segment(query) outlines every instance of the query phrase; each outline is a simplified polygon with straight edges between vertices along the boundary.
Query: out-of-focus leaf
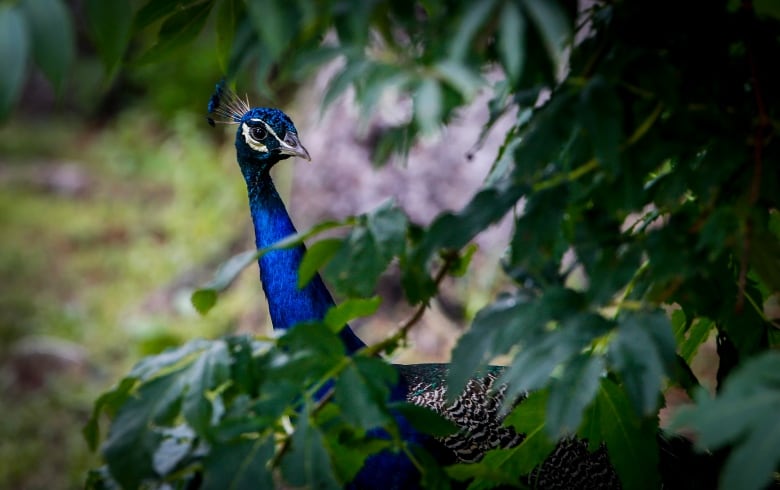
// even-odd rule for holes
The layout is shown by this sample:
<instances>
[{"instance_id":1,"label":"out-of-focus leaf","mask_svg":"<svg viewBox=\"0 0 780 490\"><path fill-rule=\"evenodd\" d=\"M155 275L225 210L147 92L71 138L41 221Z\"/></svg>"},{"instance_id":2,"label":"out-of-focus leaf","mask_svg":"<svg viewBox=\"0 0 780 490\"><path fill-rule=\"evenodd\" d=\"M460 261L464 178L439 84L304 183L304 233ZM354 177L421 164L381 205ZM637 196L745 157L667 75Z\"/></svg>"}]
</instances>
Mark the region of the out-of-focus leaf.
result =
<instances>
[{"instance_id":1,"label":"out-of-focus leaf","mask_svg":"<svg viewBox=\"0 0 780 490\"><path fill-rule=\"evenodd\" d=\"M98 445L100 432L99 425L99 420L100 416L104 411L111 414L115 413L128 397L131 391L137 383L137 379L133 377L125 377L120 381L116 387L109 391L102 394L94 403L92 412L88 421L83 430L83 434L90 449L94 451Z\"/></svg>"},{"instance_id":2,"label":"out-of-focus leaf","mask_svg":"<svg viewBox=\"0 0 780 490\"><path fill-rule=\"evenodd\" d=\"M216 302L218 293L227 289L244 269L254 263L258 255L257 251L251 250L243 252L232 257L222 264L217 271L212 279L202 288L194 292L191 298L193 305L199 313L204 315L213 307Z\"/></svg>"},{"instance_id":3,"label":"out-of-focus leaf","mask_svg":"<svg viewBox=\"0 0 780 490\"><path fill-rule=\"evenodd\" d=\"M543 41L550 57L553 61L556 67L556 72L560 73L565 60L565 51L566 43L572 39L572 29L570 23L565 13L558 2L552 2L545 0L523 0L523 4L527 13L539 30Z\"/></svg>"},{"instance_id":4,"label":"out-of-focus leaf","mask_svg":"<svg viewBox=\"0 0 780 490\"><path fill-rule=\"evenodd\" d=\"M607 357L616 367L625 383L626 391L635 407L640 413L649 414L657 408L660 400L660 390L663 377L670 374L675 363L675 344L669 320L662 311L649 312L627 313L619 318L618 334L612 342Z\"/></svg>"},{"instance_id":5,"label":"out-of-focus leaf","mask_svg":"<svg viewBox=\"0 0 780 490\"><path fill-rule=\"evenodd\" d=\"M522 74L525 57L525 33L526 29L525 20L518 6L515 2L510 1L505 3L502 9L500 19L500 25L498 35L498 47L504 69L509 79L513 82L517 82Z\"/></svg>"},{"instance_id":6,"label":"out-of-focus leaf","mask_svg":"<svg viewBox=\"0 0 780 490\"><path fill-rule=\"evenodd\" d=\"M150 49L139 58L139 63L147 63L160 60L177 49L193 41L201 31L216 0L208 0L199 3L195 3L177 10L177 12L166 19L163 23L158 34L157 41Z\"/></svg>"},{"instance_id":7,"label":"out-of-focus leaf","mask_svg":"<svg viewBox=\"0 0 780 490\"><path fill-rule=\"evenodd\" d=\"M171 15L179 10L190 6L195 3L203 0L149 0L144 6L139 9L134 18L134 29L137 31L144 29L150 25Z\"/></svg>"},{"instance_id":8,"label":"out-of-focus leaf","mask_svg":"<svg viewBox=\"0 0 780 490\"><path fill-rule=\"evenodd\" d=\"M56 89L60 90L74 58L75 50L75 41L72 21L67 9L61 0L24 0L20 5L25 15L30 32L33 58Z\"/></svg>"},{"instance_id":9,"label":"out-of-focus leaf","mask_svg":"<svg viewBox=\"0 0 780 490\"><path fill-rule=\"evenodd\" d=\"M222 445L218 451L210 451L203 463L205 477L201 489L206 490L245 489L258 488L275 488L273 474L266 464L274 454L274 440L272 436L239 438L228 444Z\"/></svg>"},{"instance_id":10,"label":"out-of-focus leaf","mask_svg":"<svg viewBox=\"0 0 780 490\"><path fill-rule=\"evenodd\" d=\"M308 248L299 268L298 283L299 288L304 287L314 276L321 267L332 259L342 245L342 239L332 238L318 241Z\"/></svg>"},{"instance_id":11,"label":"out-of-focus leaf","mask_svg":"<svg viewBox=\"0 0 780 490\"><path fill-rule=\"evenodd\" d=\"M777 416L777 408L780 404L780 352L767 352L749 360L732 373L726 380L717 397L713 399L702 387L695 395L695 405L681 408L673 420L672 428L690 427L697 431L697 444L708 449L715 449L729 445L733 446L722 472L720 481L724 488L760 489L769 484L780 461L780 420Z\"/></svg>"},{"instance_id":12,"label":"out-of-focus leaf","mask_svg":"<svg viewBox=\"0 0 780 490\"><path fill-rule=\"evenodd\" d=\"M227 73L233 42L239 21L243 14L243 3L239 0L223 0L219 6L217 13L216 22L217 56L223 72Z\"/></svg>"},{"instance_id":13,"label":"out-of-focus leaf","mask_svg":"<svg viewBox=\"0 0 780 490\"><path fill-rule=\"evenodd\" d=\"M298 31L300 18L296 2L287 2L283 0L268 0L263 2L246 2L248 16L255 31L270 52L268 54L272 60L277 60L288 47L290 42L296 35Z\"/></svg>"},{"instance_id":14,"label":"out-of-focus leaf","mask_svg":"<svg viewBox=\"0 0 780 490\"><path fill-rule=\"evenodd\" d=\"M220 339L211 343L208 349L201 353L197 359L182 373L182 381L186 389L183 397L182 414L189 425L202 435L210 424L212 416L212 402L208 399L209 391L229 380L231 360L226 343Z\"/></svg>"},{"instance_id":15,"label":"out-of-focus leaf","mask_svg":"<svg viewBox=\"0 0 780 490\"><path fill-rule=\"evenodd\" d=\"M373 315L381 303L381 297L375 296L367 299L354 298L346 300L328 310L328 311L323 321L333 330L338 331L350 321L356 318Z\"/></svg>"},{"instance_id":16,"label":"out-of-focus leaf","mask_svg":"<svg viewBox=\"0 0 780 490\"><path fill-rule=\"evenodd\" d=\"M447 83L460 92L465 100L471 100L485 83L484 79L468 65L454 60L449 59L440 62L435 65L436 70Z\"/></svg>"},{"instance_id":17,"label":"out-of-focus leaf","mask_svg":"<svg viewBox=\"0 0 780 490\"><path fill-rule=\"evenodd\" d=\"M26 71L26 66L29 46L28 41L28 28L24 17L18 9L4 3L0 8L0 62L4 68L0 72L0 121L6 117L15 103L19 95Z\"/></svg>"},{"instance_id":18,"label":"out-of-focus leaf","mask_svg":"<svg viewBox=\"0 0 780 490\"><path fill-rule=\"evenodd\" d=\"M195 433L188 425L182 424L170 429L163 429L159 432L164 436L153 456L153 466L156 473L162 476L166 476L179 465L188 454L192 448L195 438Z\"/></svg>"},{"instance_id":19,"label":"out-of-focus leaf","mask_svg":"<svg viewBox=\"0 0 780 490\"><path fill-rule=\"evenodd\" d=\"M460 19L458 28L453 38L448 40L449 48L449 58L456 60L461 60L465 58L474 37L481 27L483 27L488 17L491 13L496 3L496 0L486 0L488 1L471 2L464 11Z\"/></svg>"},{"instance_id":20,"label":"out-of-focus leaf","mask_svg":"<svg viewBox=\"0 0 780 490\"><path fill-rule=\"evenodd\" d=\"M133 14L132 8L128 0L119 0L108 2L101 0L85 0L85 8L92 38L101 57L107 72L112 74L120 59L123 57L129 41L132 24Z\"/></svg>"},{"instance_id":21,"label":"out-of-focus leaf","mask_svg":"<svg viewBox=\"0 0 780 490\"><path fill-rule=\"evenodd\" d=\"M658 447L656 439L657 425L648 419L642 419L637 416L626 393L608 378L603 378L594 402L585 413L585 419L577 435L589 441L591 450L596 450L602 441L606 443L610 461L618 474L624 488L659 488L660 484L658 472Z\"/></svg>"},{"instance_id":22,"label":"out-of-focus leaf","mask_svg":"<svg viewBox=\"0 0 780 490\"><path fill-rule=\"evenodd\" d=\"M441 87L438 81L432 78L426 78L420 82L414 96L414 107L415 119L420 127L423 134L430 134L437 131L441 123L441 119L443 108L442 94Z\"/></svg>"},{"instance_id":23,"label":"out-of-focus leaf","mask_svg":"<svg viewBox=\"0 0 780 490\"><path fill-rule=\"evenodd\" d=\"M704 318L697 318L691 326L686 337L682 342L678 342L679 348L679 353L688 364L692 362L698 350L699 346L709 338L714 326L711 320Z\"/></svg>"},{"instance_id":24,"label":"out-of-focus leaf","mask_svg":"<svg viewBox=\"0 0 780 490\"><path fill-rule=\"evenodd\" d=\"M580 110L583 126L588 133L594 148L595 155L603 166L613 172L617 172L619 168L619 160L620 146L622 142L622 114L621 105L615 90L601 77L593 77L582 92L582 106Z\"/></svg>"}]
</instances>

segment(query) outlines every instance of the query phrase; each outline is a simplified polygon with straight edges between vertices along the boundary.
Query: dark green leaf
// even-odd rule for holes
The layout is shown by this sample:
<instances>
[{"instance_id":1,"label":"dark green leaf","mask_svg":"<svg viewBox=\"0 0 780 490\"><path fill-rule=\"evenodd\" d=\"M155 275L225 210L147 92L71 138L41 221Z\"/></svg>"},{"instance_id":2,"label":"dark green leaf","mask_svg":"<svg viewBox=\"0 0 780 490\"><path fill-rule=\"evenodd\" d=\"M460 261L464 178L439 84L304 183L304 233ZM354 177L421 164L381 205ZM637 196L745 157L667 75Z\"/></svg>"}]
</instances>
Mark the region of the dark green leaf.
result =
<instances>
[{"instance_id":1,"label":"dark green leaf","mask_svg":"<svg viewBox=\"0 0 780 490\"><path fill-rule=\"evenodd\" d=\"M267 464L274 454L274 439L270 436L256 437L240 438L228 444L220 445L218 449L210 451L203 463L204 474L202 490L245 490L260 488L274 488L274 481L272 472L267 468Z\"/></svg>"},{"instance_id":2,"label":"dark green leaf","mask_svg":"<svg viewBox=\"0 0 780 490\"><path fill-rule=\"evenodd\" d=\"M229 380L231 360L226 342L216 339L182 374L182 382L186 389L183 400L182 414L189 425L201 435L206 432L207 427L211 424L212 412L213 410L209 392Z\"/></svg>"},{"instance_id":3,"label":"dark green leaf","mask_svg":"<svg viewBox=\"0 0 780 490\"><path fill-rule=\"evenodd\" d=\"M310 488L340 490L341 486L337 481L331 467L330 457L324 443L324 438L318 427L314 426L305 411L300 417L296 426L289 451L284 456L282 460L282 475L287 482L294 486L306 486Z\"/></svg>"},{"instance_id":4,"label":"dark green leaf","mask_svg":"<svg viewBox=\"0 0 780 490\"><path fill-rule=\"evenodd\" d=\"M344 418L352 424L365 430L369 430L387 424L389 420L389 414L383 405L389 395L389 383L393 381L395 374L393 368L380 359L360 357L356 357L337 379L335 389L335 402L341 407Z\"/></svg>"},{"instance_id":5,"label":"dark green leaf","mask_svg":"<svg viewBox=\"0 0 780 490\"><path fill-rule=\"evenodd\" d=\"M244 13L243 10L244 3L240 0L222 0L217 12L216 25L217 55L222 71L227 73L234 39L238 24Z\"/></svg>"},{"instance_id":6,"label":"dark green leaf","mask_svg":"<svg viewBox=\"0 0 780 490\"><path fill-rule=\"evenodd\" d=\"M485 24L495 5L495 0L487 0L489 1L472 2L467 7L459 20L459 26L453 38L448 39L449 51L449 58L455 60L461 60L465 58L476 34Z\"/></svg>"},{"instance_id":7,"label":"dark green leaf","mask_svg":"<svg viewBox=\"0 0 780 490\"><path fill-rule=\"evenodd\" d=\"M298 283L298 288L303 288L314 276L323 265L330 261L342 245L342 239L332 238L318 241L308 248L299 268Z\"/></svg>"},{"instance_id":8,"label":"dark green leaf","mask_svg":"<svg viewBox=\"0 0 780 490\"><path fill-rule=\"evenodd\" d=\"M300 18L296 3L288 2L281 0L269 0L262 2L246 2L249 18L255 31L269 51L268 55L273 61L278 60L283 53L289 46L291 41L298 30L298 25Z\"/></svg>"},{"instance_id":9,"label":"dark green leaf","mask_svg":"<svg viewBox=\"0 0 780 490\"><path fill-rule=\"evenodd\" d=\"M163 438L153 456L153 466L155 471L158 475L165 476L169 475L185 458L191 451L195 438L195 434L189 426L182 424L170 429L160 429Z\"/></svg>"},{"instance_id":10,"label":"dark green leaf","mask_svg":"<svg viewBox=\"0 0 780 490\"><path fill-rule=\"evenodd\" d=\"M509 79L513 82L517 82L522 74L525 57L525 20L521 12L516 3L511 1L505 3L502 9L500 19L500 24L498 36L498 47L504 69Z\"/></svg>"},{"instance_id":11,"label":"dark green leaf","mask_svg":"<svg viewBox=\"0 0 780 490\"><path fill-rule=\"evenodd\" d=\"M401 402L397 402L389 405L389 407L393 412L402 415L416 430L438 437L445 437L453 434L458 431L458 426L427 407Z\"/></svg>"},{"instance_id":12,"label":"dark green leaf","mask_svg":"<svg viewBox=\"0 0 780 490\"><path fill-rule=\"evenodd\" d=\"M91 415L87 423L83 429L83 433L88 445L92 451L97 450L99 439L99 417L104 412L111 414L115 413L127 399L138 380L133 377L126 377L121 380L115 388L103 394L95 401Z\"/></svg>"},{"instance_id":13,"label":"dark green leaf","mask_svg":"<svg viewBox=\"0 0 780 490\"><path fill-rule=\"evenodd\" d=\"M640 413L649 414L656 410L660 401L660 390L663 377L670 374L675 363L675 344L669 320L662 311L627 313L619 317L620 324L617 335L610 345L608 357L620 373L625 385L626 390L635 407Z\"/></svg>"},{"instance_id":14,"label":"dark green leaf","mask_svg":"<svg viewBox=\"0 0 780 490\"><path fill-rule=\"evenodd\" d=\"M554 63L556 68L556 72L560 73L566 58L565 53L566 43L572 40L572 29L565 13L558 2L552 2L545 0L523 0L523 4L529 16L540 31L542 39L548 52L549 57Z\"/></svg>"},{"instance_id":15,"label":"dark green leaf","mask_svg":"<svg viewBox=\"0 0 780 490\"><path fill-rule=\"evenodd\" d=\"M24 0L20 5L26 17L31 37L32 51L33 57L43 72L57 90L61 89L63 83L74 58L75 50L75 41L72 21L67 9L61 0Z\"/></svg>"},{"instance_id":16,"label":"dark green leaf","mask_svg":"<svg viewBox=\"0 0 780 490\"><path fill-rule=\"evenodd\" d=\"M650 419L642 419L638 418L626 393L608 378L602 378L600 387L594 402L585 414L585 419L578 435L589 441L591 450L597 449L601 441L606 443L610 461L619 475L624 488L659 488L660 484L658 473L658 447L656 439L657 423L651 423Z\"/></svg>"},{"instance_id":17,"label":"dark green leaf","mask_svg":"<svg viewBox=\"0 0 780 490\"><path fill-rule=\"evenodd\" d=\"M478 72L476 72L466 64L453 60L444 60L435 65L436 70L443 80L459 92L465 100L471 100L484 85L485 81Z\"/></svg>"},{"instance_id":18,"label":"dark green leaf","mask_svg":"<svg viewBox=\"0 0 780 490\"><path fill-rule=\"evenodd\" d=\"M558 437L575 432L580 425L585 407L590 404L598 389L600 380L605 371L603 357L589 354L580 354L568 364L559 379L555 379L551 385L547 414L547 428L550 434Z\"/></svg>"},{"instance_id":19,"label":"dark green leaf","mask_svg":"<svg viewBox=\"0 0 780 490\"><path fill-rule=\"evenodd\" d=\"M714 325L711 320L704 318L696 318L691 326L686 337L682 342L678 342L679 348L679 353L688 364L692 362L698 350L699 346L707 340L712 332Z\"/></svg>"},{"instance_id":20,"label":"dark green leaf","mask_svg":"<svg viewBox=\"0 0 780 490\"><path fill-rule=\"evenodd\" d=\"M721 484L726 488L760 489L769 484L780 461L780 447L777 443L780 432L780 420L777 416L777 408L780 403L780 354L776 352L767 352L748 361L733 372L725 382L718 396L714 399L701 387L696 394L694 406L681 408L672 424L672 428L689 427L697 431L699 445L712 450L734 444L721 475Z\"/></svg>"},{"instance_id":21,"label":"dark green leaf","mask_svg":"<svg viewBox=\"0 0 780 490\"><path fill-rule=\"evenodd\" d=\"M132 9L128 0L119 0L108 2L101 0L85 0L85 8L88 22L93 39L107 72L112 73L117 64L123 56L129 41L133 15Z\"/></svg>"},{"instance_id":22,"label":"dark green leaf","mask_svg":"<svg viewBox=\"0 0 780 490\"><path fill-rule=\"evenodd\" d=\"M178 11L190 6L195 3L203 0L149 0L144 6L139 9L134 18L134 30L139 31L154 23L170 16Z\"/></svg>"},{"instance_id":23,"label":"dark green leaf","mask_svg":"<svg viewBox=\"0 0 780 490\"><path fill-rule=\"evenodd\" d=\"M4 68L0 72L0 120L4 119L12 109L19 95L25 75L28 52L28 28L24 17L19 10L7 4L2 4L0 8L0 62Z\"/></svg>"},{"instance_id":24,"label":"dark green leaf","mask_svg":"<svg viewBox=\"0 0 780 490\"><path fill-rule=\"evenodd\" d=\"M616 92L602 77L593 77L581 93L582 103L580 111L583 126L587 131L593 146L595 154L601 164L612 172L617 172L619 168L619 155L622 142L622 108Z\"/></svg>"},{"instance_id":25,"label":"dark green leaf","mask_svg":"<svg viewBox=\"0 0 780 490\"><path fill-rule=\"evenodd\" d=\"M201 31L214 4L214 0L208 0L178 9L176 13L167 18L163 23L158 34L157 41L150 49L139 58L139 63L147 63L159 60L167 56L175 50L193 41Z\"/></svg>"}]
</instances>

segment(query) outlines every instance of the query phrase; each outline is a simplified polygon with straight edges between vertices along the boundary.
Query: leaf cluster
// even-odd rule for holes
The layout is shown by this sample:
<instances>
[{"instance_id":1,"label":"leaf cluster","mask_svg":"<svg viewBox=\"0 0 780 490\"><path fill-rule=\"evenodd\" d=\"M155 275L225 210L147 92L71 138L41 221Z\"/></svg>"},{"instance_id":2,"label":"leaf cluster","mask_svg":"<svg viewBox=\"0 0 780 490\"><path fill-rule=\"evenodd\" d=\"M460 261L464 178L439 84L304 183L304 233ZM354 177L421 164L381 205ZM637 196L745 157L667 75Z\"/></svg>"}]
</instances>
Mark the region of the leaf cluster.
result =
<instances>
[{"instance_id":1,"label":"leaf cluster","mask_svg":"<svg viewBox=\"0 0 780 490\"><path fill-rule=\"evenodd\" d=\"M424 305L437 293L437 264L463 270L459 252L480 232L512 212L515 230L502 265L515 287L481 311L455 348L448 378L451 396L499 354L511 360L498 381L506 386L508 422L528 435L519 447L491 451L477 464L450 467L450 477L472 481L472 489L512 483L542 461L560 439L575 436L586 439L593 450L605 443L611 461L626 488L658 487L658 415L667 386L679 386L696 394L694 408L678 422L694 426L705 449L721 449L726 456L721 482L745 482L755 489L769 482L780 460L775 450L763 451L752 465L741 463L759 447L776 447L778 438L767 407L775 405L779 385L770 378L777 360L767 352L779 346L778 325L763 305L780 294L780 147L777 142L780 107L780 15L768 2L740 5L723 2L605 2L579 14L570 3L523 0L472 2L322 2L151 2L140 10L161 23L157 50L192 35L193 26L180 24L181 11L200 23L214 7L228 75L253 68L265 87L270 80L299 79L324 62L338 57L342 64L324 96L325 105L352 87L364 115L374 111L380 96L393 88L412 103L409 118L384 132L374 151L379 162L447 123L481 89L493 93L483 134L505 113L515 118L485 184L461 211L441 213L427 228L414 224L398 209L389 205L350 221L349 236L313 244L300 271L304 282L320 268L336 290L347 297L369 297L381 272L394 260L400 268L404 292L411 303ZM184 371L146 381L126 381L109 396L116 426L128 427L123 410L143 413L144 427L123 450L144 450L148 478L163 476L149 461L165 435L147 428L162 426L181 434L172 421L186 422L220 462L237 460L222 453L223 441L207 431L233 412L272 424L239 429L242 454L277 465L290 483L330 486L349 480L349 468L372 450L403 446L387 406L387 386L394 372L375 358L345 358L332 333L351 316L334 314L330 328L298 326L246 366L253 385L227 379L198 385L205 400L220 400L223 408L165 394L172 386L188 394ZM720 358L716 398L706 398L690 368L699 346L717 336ZM229 280L222 280L195 304L207 311ZM335 379L333 403L317 405L318 395ZM112 476L123 478L123 469L104 450ZM285 473L287 457L303 465L303 473ZM292 437L277 427L282 416L293 422ZM387 430L387 440L365 435L377 425ZM272 479L270 467L246 466ZM530 390L530 398L514 407L513 402ZM735 414L743 409L756 415L749 420ZM233 394L236 386L246 387L246 396ZM397 336L378 350L393 349ZM155 395L139 398L141 386ZM272 434L287 441L275 447ZM152 15L153 3L167 8ZM342 397L347 385L358 389Z\"/></svg>"}]
</instances>

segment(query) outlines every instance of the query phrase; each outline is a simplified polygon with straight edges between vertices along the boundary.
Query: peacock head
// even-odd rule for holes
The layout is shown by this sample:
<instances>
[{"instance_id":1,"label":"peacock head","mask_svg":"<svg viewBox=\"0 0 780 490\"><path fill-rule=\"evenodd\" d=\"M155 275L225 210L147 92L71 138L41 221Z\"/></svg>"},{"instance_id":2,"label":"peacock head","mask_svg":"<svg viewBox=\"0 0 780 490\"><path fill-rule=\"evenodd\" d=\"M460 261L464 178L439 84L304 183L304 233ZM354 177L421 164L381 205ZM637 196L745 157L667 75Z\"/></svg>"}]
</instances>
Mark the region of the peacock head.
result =
<instances>
[{"instance_id":1,"label":"peacock head","mask_svg":"<svg viewBox=\"0 0 780 490\"><path fill-rule=\"evenodd\" d=\"M224 87L224 83L220 82L210 100L208 107L209 116L207 120L212 126L218 122L238 125L236 136L236 147L239 164L245 169L268 170L279 161L295 155L310 161L309 153L300 142L296 129L291 119L281 110L273 108L250 108L249 104ZM221 119L216 120L210 116L215 116Z\"/></svg>"}]
</instances>

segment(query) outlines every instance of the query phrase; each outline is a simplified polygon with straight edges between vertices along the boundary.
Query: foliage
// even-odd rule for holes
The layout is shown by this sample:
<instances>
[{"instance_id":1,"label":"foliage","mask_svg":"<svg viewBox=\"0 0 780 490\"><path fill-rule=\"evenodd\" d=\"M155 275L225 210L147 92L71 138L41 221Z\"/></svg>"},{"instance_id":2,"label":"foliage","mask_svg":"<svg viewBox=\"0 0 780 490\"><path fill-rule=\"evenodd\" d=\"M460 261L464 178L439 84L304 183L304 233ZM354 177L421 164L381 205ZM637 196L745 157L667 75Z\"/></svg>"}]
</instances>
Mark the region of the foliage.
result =
<instances>
[{"instance_id":1,"label":"foliage","mask_svg":"<svg viewBox=\"0 0 780 490\"><path fill-rule=\"evenodd\" d=\"M712 401L698 392L693 416L681 417L699 431L701 443L728 449L721 481L765 485L778 465L778 454L769 450L751 466L742 462L756 447L778 441L766 411L779 389L766 372L776 372L777 323L764 313L763 303L780 292L780 235L778 155L778 12L771 2L607 2L579 15L571 2L497 0L456 4L440 2L316 2L151 1L136 10L132 33L154 29L158 39L138 61L153 62L193 40L212 14L216 17L219 56L229 77L251 68L268 91L289 80L301 80L323 62L339 58L341 65L323 100L327 104L351 87L366 117L372 113L382 92L395 87L413 103L409 119L381 135L373 156L381 163L393 152L405 152L418 136L434 134L482 89L493 92L486 132L501 114L517 114L485 185L461 211L439 215L429 227L419 227L391 206L357 218L347 239L312 247L306 264L308 277L319 265L338 293L360 297L373 295L373 284L392 259L398 262L407 299L423 305L436 294L441 271L457 266L457 253L478 233L515 210L515 232L503 265L517 288L484 309L454 349L449 384L454 391L498 354L512 358L500 381L507 386L508 404L528 389L544 393L531 406L521 402L508 419L533 435L515 450L495 450L471 468L451 467L452 478L495 476L498 484L544 458L552 440L575 433L595 447L604 442L623 482L631 488L651 485L655 469L655 435L662 390L668 385L692 386L688 367L698 346L714 331L718 337L722 388ZM139 363L134 371L95 407L113 416L103 452L111 478L130 488L143 482L186 481L202 470L206 487L228 474L238 489L250 479L272 482L274 468L292 485L340 486L370 453L387 448L405 450L385 400L395 372L369 355L394 348L406 331L354 358L347 358L331 329L302 324L272 344L245 338L198 341ZM110 70L122 56L127 29L89 3L96 44ZM20 14L16 7L2 7L0 23L11 25ZM743 404L757 413L753 420L728 415ZM586 275L586 285L575 289L568 280L576 270ZM425 475L428 485L444 485L444 475L432 470ZM391 438L373 438L367 430L381 425ZM207 310L217 297L212 293L199 307ZM88 438L98 443L95 417ZM3 75L3 87L16 87L10 75ZM533 423L517 419L530 409ZM14 29L1 35L24 38Z\"/></svg>"}]
</instances>

